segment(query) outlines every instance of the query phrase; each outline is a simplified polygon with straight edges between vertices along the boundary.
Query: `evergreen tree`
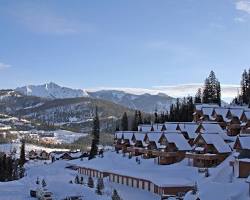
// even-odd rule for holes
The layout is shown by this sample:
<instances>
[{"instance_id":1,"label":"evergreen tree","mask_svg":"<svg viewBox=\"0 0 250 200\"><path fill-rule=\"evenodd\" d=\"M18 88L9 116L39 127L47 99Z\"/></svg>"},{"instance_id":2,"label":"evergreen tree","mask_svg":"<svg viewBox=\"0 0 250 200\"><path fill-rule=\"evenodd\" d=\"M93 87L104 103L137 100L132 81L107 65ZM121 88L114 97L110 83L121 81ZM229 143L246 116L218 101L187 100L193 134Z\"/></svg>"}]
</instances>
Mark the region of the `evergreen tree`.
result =
<instances>
[{"instance_id":1,"label":"evergreen tree","mask_svg":"<svg viewBox=\"0 0 250 200\"><path fill-rule=\"evenodd\" d=\"M93 124L92 137L93 137L92 140L91 151L90 149L89 159L88 157L89 160L95 158L96 154L97 156L98 150L99 141L100 133L100 129L98 113L97 108L96 106L95 115L95 116L93 120Z\"/></svg>"},{"instance_id":2,"label":"evergreen tree","mask_svg":"<svg viewBox=\"0 0 250 200\"><path fill-rule=\"evenodd\" d=\"M201 88L198 88L197 92L195 96L195 103L201 103L202 101L202 93Z\"/></svg>"},{"instance_id":3,"label":"evergreen tree","mask_svg":"<svg viewBox=\"0 0 250 200\"><path fill-rule=\"evenodd\" d=\"M39 185L40 183L40 181L38 177L37 176L36 184Z\"/></svg>"},{"instance_id":4,"label":"evergreen tree","mask_svg":"<svg viewBox=\"0 0 250 200\"><path fill-rule=\"evenodd\" d=\"M102 195L102 190L104 189L104 185L103 180L102 178L98 178L96 188L96 192L98 195Z\"/></svg>"},{"instance_id":5,"label":"evergreen tree","mask_svg":"<svg viewBox=\"0 0 250 200\"><path fill-rule=\"evenodd\" d=\"M90 175L88 178L88 187L90 188L94 188L94 182L92 177Z\"/></svg>"},{"instance_id":6,"label":"evergreen tree","mask_svg":"<svg viewBox=\"0 0 250 200\"><path fill-rule=\"evenodd\" d=\"M25 140L23 140L21 141L20 156L19 163L21 167L25 164L26 161L25 156Z\"/></svg>"},{"instance_id":7,"label":"evergreen tree","mask_svg":"<svg viewBox=\"0 0 250 200\"><path fill-rule=\"evenodd\" d=\"M122 200L118 193L116 189L114 189L113 192L112 196L112 200Z\"/></svg>"},{"instance_id":8,"label":"evergreen tree","mask_svg":"<svg viewBox=\"0 0 250 200\"><path fill-rule=\"evenodd\" d=\"M80 182L79 177L80 176L76 175L75 180L75 184L79 184Z\"/></svg>"},{"instance_id":9,"label":"evergreen tree","mask_svg":"<svg viewBox=\"0 0 250 200\"><path fill-rule=\"evenodd\" d=\"M44 189L47 185L44 179L42 181L42 186Z\"/></svg>"},{"instance_id":10,"label":"evergreen tree","mask_svg":"<svg viewBox=\"0 0 250 200\"><path fill-rule=\"evenodd\" d=\"M124 131L128 131L128 119L127 114L125 111L122 117L121 124L121 130Z\"/></svg>"},{"instance_id":11,"label":"evergreen tree","mask_svg":"<svg viewBox=\"0 0 250 200\"><path fill-rule=\"evenodd\" d=\"M242 75L241 86L242 104L243 103L248 103L248 96L247 92L248 88L248 74L246 70L245 69Z\"/></svg>"},{"instance_id":12,"label":"evergreen tree","mask_svg":"<svg viewBox=\"0 0 250 200\"><path fill-rule=\"evenodd\" d=\"M134 118L132 122L132 131L137 131L138 129L138 112L136 109L134 116Z\"/></svg>"},{"instance_id":13,"label":"evergreen tree","mask_svg":"<svg viewBox=\"0 0 250 200\"><path fill-rule=\"evenodd\" d=\"M142 117L143 119L141 111L139 109L138 114L138 125L140 124L144 124L143 123Z\"/></svg>"},{"instance_id":14,"label":"evergreen tree","mask_svg":"<svg viewBox=\"0 0 250 200\"><path fill-rule=\"evenodd\" d=\"M212 70L209 75L205 80L203 91L202 100L203 103L215 103L220 105L221 103L221 92L220 83L216 77L214 72Z\"/></svg>"},{"instance_id":15,"label":"evergreen tree","mask_svg":"<svg viewBox=\"0 0 250 200\"><path fill-rule=\"evenodd\" d=\"M159 123L158 112L157 114L157 110L156 108L154 115L154 123Z\"/></svg>"}]
</instances>

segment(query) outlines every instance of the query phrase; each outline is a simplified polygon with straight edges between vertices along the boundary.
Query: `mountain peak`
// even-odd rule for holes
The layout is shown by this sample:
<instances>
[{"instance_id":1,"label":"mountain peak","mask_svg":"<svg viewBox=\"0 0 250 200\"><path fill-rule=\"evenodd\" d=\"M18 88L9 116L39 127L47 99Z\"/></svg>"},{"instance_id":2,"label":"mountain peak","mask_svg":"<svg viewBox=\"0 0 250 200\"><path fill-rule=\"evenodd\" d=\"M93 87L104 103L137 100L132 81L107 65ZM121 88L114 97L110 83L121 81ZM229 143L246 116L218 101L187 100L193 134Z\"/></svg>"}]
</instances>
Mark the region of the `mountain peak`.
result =
<instances>
[{"instance_id":1,"label":"mountain peak","mask_svg":"<svg viewBox=\"0 0 250 200\"><path fill-rule=\"evenodd\" d=\"M36 96L44 98L57 99L69 98L84 97L88 96L88 95L84 90L78 89L73 89L65 87L62 87L53 82L49 82L41 85L30 85L17 88L15 90L25 95L30 96Z\"/></svg>"}]
</instances>

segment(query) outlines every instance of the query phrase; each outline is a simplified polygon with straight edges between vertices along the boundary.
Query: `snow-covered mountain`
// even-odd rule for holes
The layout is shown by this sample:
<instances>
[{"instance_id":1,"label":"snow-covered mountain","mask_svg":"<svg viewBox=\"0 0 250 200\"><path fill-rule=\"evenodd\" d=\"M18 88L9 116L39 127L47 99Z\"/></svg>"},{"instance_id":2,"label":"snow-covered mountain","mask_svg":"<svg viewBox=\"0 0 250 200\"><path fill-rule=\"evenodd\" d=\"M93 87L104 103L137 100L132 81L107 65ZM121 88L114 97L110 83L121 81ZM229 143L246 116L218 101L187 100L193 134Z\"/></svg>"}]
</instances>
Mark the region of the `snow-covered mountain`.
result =
<instances>
[{"instance_id":1,"label":"snow-covered mountain","mask_svg":"<svg viewBox=\"0 0 250 200\"><path fill-rule=\"evenodd\" d=\"M52 82L48 83L41 85L30 85L22 87L16 88L15 91L28 96L32 96L50 99L61 99L83 97L87 97L104 100L112 102L126 107L131 109L135 109L150 113L154 112L156 108L159 111L164 111L169 110L171 104L175 102L176 99L163 93L153 94L144 93L146 94L133 94L126 91L118 90L109 90L87 91L79 89L73 89L65 87L60 86Z\"/></svg>"},{"instance_id":2,"label":"snow-covered mountain","mask_svg":"<svg viewBox=\"0 0 250 200\"><path fill-rule=\"evenodd\" d=\"M14 90L28 96L35 96L44 98L57 99L71 98L82 97L86 97L89 95L84 90L78 89L73 89L65 87L62 87L52 82L41 85L30 85L22 87L17 88Z\"/></svg>"},{"instance_id":3,"label":"snow-covered mountain","mask_svg":"<svg viewBox=\"0 0 250 200\"><path fill-rule=\"evenodd\" d=\"M150 113L154 112L157 108L158 111L164 111L169 110L171 104L175 103L176 99L167 95L162 93L154 94L155 95L146 93L141 95L131 94L124 91L114 90L99 90L101 91L92 92L88 92L88 94L92 97L109 101L122 105L129 108L139 110Z\"/></svg>"}]
</instances>

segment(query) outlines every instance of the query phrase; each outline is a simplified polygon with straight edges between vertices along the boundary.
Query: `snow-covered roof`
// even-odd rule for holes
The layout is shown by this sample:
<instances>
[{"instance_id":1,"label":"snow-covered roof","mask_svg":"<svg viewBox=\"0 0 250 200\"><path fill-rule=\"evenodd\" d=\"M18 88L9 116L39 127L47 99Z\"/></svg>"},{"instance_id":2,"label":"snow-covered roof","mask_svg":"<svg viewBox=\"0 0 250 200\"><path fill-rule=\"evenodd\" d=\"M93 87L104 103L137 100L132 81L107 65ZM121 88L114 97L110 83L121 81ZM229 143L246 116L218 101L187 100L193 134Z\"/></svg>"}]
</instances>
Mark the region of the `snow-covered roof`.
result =
<instances>
[{"instance_id":1,"label":"snow-covered roof","mask_svg":"<svg viewBox=\"0 0 250 200\"><path fill-rule=\"evenodd\" d=\"M206 144L212 144L216 149L219 153L226 153L231 152L231 149L228 144L225 143L223 139L222 139L220 135L216 134L203 134L201 135L204 140L205 140Z\"/></svg>"},{"instance_id":2,"label":"snow-covered roof","mask_svg":"<svg viewBox=\"0 0 250 200\"><path fill-rule=\"evenodd\" d=\"M120 139L122 139L123 135L123 133L121 132L116 132L115 134L115 138Z\"/></svg>"},{"instance_id":3,"label":"snow-covered roof","mask_svg":"<svg viewBox=\"0 0 250 200\"><path fill-rule=\"evenodd\" d=\"M208 123L204 122L201 124L204 129L204 132L208 132L219 133L224 133L223 129L221 127L218 123Z\"/></svg>"},{"instance_id":4,"label":"snow-covered roof","mask_svg":"<svg viewBox=\"0 0 250 200\"><path fill-rule=\"evenodd\" d=\"M145 133L144 133L138 132L140 133L134 133L135 139L138 141L144 141L145 135Z\"/></svg>"},{"instance_id":5,"label":"snow-covered roof","mask_svg":"<svg viewBox=\"0 0 250 200\"><path fill-rule=\"evenodd\" d=\"M250 151L250 136L240 136L242 137L238 137L240 144L242 149L249 149Z\"/></svg>"},{"instance_id":6,"label":"snow-covered roof","mask_svg":"<svg viewBox=\"0 0 250 200\"><path fill-rule=\"evenodd\" d=\"M240 119L243 113L244 109L242 108L238 108L240 109L230 109L230 111L232 115L232 116L237 117Z\"/></svg>"},{"instance_id":7,"label":"snow-covered roof","mask_svg":"<svg viewBox=\"0 0 250 200\"><path fill-rule=\"evenodd\" d=\"M203 107L202 110L203 115L206 115L211 116L213 112L214 108L212 107Z\"/></svg>"},{"instance_id":8,"label":"snow-covered roof","mask_svg":"<svg viewBox=\"0 0 250 200\"><path fill-rule=\"evenodd\" d=\"M176 130L178 123L176 123L166 122L165 125L167 131L176 131Z\"/></svg>"},{"instance_id":9,"label":"snow-covered roof","mask_svg":"<svg viewBox=\"0 0 250 200\"><path fill-rule=\"evenodd\" d=\"M140 124L142 125L138 125L138 130L143 132L147 132L151 131L152 127L152 125L146 124Z\"/></svg>"},{"instance_id":10,"label":"snow-covered roof","mask_svg":"<svg viewBox=\"0 0 250 200\"><path fill-rule=\"evenodd\" d=\"M245 117L246 115L247 120L250 120L250 111L246 111L245 113L244 111Z\"/></svg>"},{"instance_id":11,"label":"snow-covered roof","mask_svg":"<svg viewBox=\"0 0 250 200\"><path fill-rule=\"evenodd\" d=\"M133 132L125 131L127 132L123 132L123 139L126 140L131 140L134 134L134 132Z\"/></svg>"},{"instance_id":12,"label":"snow-covered roof","mask_svg":"<svg viewBox=\"0 0 250 200\"><path fill-rule=\"evenodd\" d=\"M229 109L227 108L223 108L219 107L221 108L215 108L215 113L218 115L222 116L223 120L226 121L227 120L227 116Z\"/></svg>"},{"instance_id":13,"label":"snow-covered roof","mask_svg":"<svg viewBox=\"0 0 250 200\"><path fill-rule=\"evenodd\" d=\"M158 143L158 142L163 134L162 132L151 132L147 133L147 134L149 141L153 141L157 143Z\"/></svg>"},{"instance_id":14,"label":"snow-covered roof","mask_svg":"<svg viewBox=\"0 0 250 200\"><path fill-rule=\"evenodd\" d=\"M187 141L182 134L168 133L164 134L164 135L169 143L175 143L175 144L179 151L180 150L182 151L187 150L191 150L191 147Z\"/></svg>"},{"instance_id":15,"label":"snow-covered roof","mask_svg":"<svg viewBox=\"0 0 250 200\"><path fill-rule=\"evenodd\" d=\"M193 139L194 138L198 135L195 133L198 126L197 123L179 123L179 126L182 132L187 132L188 136Z\"/></svg>"},{"instance_id":16,"label":"snow-covered roof","mask_svg":"<svg viewBox=\"0 0 250 200\"><path fill-rule=\"evenodd\" d=\"M216 104L195 104L195 109L197 110L201 110L203 107L212 108L220 107Z\"/></svg>"},{"instance_id":17,"label":"snow-covered roof","mask_svg":"<svg viewBox=\"0 0 250 200\"><path fill-rule=\"evenodd\" d=\"M142 124L138 125L138 130L143 132L147 132L151 131L152 127L154 130L155 131L161 131L163 126L163 124L156 123L151 125L149 124Z\"/></svg>"}]
</instances>

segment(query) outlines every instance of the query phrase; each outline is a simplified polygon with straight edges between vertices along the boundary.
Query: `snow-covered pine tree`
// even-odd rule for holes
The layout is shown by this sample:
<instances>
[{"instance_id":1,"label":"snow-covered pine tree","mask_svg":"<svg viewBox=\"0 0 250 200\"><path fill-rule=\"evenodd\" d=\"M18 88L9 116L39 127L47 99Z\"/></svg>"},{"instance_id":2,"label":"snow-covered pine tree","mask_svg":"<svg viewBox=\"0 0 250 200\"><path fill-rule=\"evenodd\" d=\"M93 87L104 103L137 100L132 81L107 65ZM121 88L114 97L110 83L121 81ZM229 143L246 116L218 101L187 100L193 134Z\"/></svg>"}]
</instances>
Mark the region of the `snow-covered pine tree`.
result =
<instances>
[{"instance_id":1,"label":"snow-covered pine tree","mask_svg":"<svg viewBox=\"0 0 250 200\"><path fill-rule=\"evenodd\" d=\"M92 177L90 175L88 178L88 187L90 188L94 188L94 182Z\"/></svg>"},{"instance_id":2,"label":"snow-covered pine tree","mask_svg":"<svg viewBox=\"0 0 250 200\"><path fill-rule=\"evenodd\" d=\"M124 131L128 131L128 119L127 114L125 111L122 117L121 124L121 130Z\"/></svg>"},{"instance_id":3,"label":"snow-covered pine tree","mask_svg":"<svg viewBox=\"0 0 250 200\"><path fill-rule=\"evenodd\" d=\"M91 148L88 160L95 158L96 154L97 156L98 150L99 141L100 133L100 126L99 122L98 111L97 106L95 112L95 118L94 116L93 122L92 137L93 137L92 142Z\"/></svg>"},{"instance_id":4,"label":"snow-covered pine tree","mask_svg":"<svg viewBox=\"0 0 250 200\"><path fill-rule=\"evenodd\" d=\"M79 184L80 182L79 177L80 176L76 175L75 180L75 184Z\"/></svg>"},{"instance_id":5,"label":"snow-covered pine tree","mask_svg":"<svg viewBox=\"0 0 250 200\"><path fill-rule=\"evenodd\" d=\"M96 192L98 195L102 195L102 190L104 189L104 185L103 180L102 178L98 178L96 188Z\"/></svg>"},{"instance_id":6,"label":"snow-covered pine tree","mask_svg":"<svg viewBox=\"0 0 250 200\"><path fill-rule=\"evenodd\" d=\"M20 156L19 163L21 167L25 164L26 161L25 156L25 140L22 140L21 143L20 152Z\"/></svg>"},{"instance_id":7,"label":"snow-covered pine tree","mask_svg":"<svg viewBox=\"0 0 250 200\"><path fill-rule=\"evenodd\" d=\"M112 196L112 200L122 200L118 193L116 189L114 189L113 192Z\"/></svg>"},{"instance_id":8,"label":"snow-covered pine tree","mask_svg":"<svg viewBox=\"0 0 250 200\"><path fill-rule=\"evenodd\" d=\"M46 181L45 180L44 178L42 181L42 186L44 189L47 185Z\"/></svg>"}]
</instances>

